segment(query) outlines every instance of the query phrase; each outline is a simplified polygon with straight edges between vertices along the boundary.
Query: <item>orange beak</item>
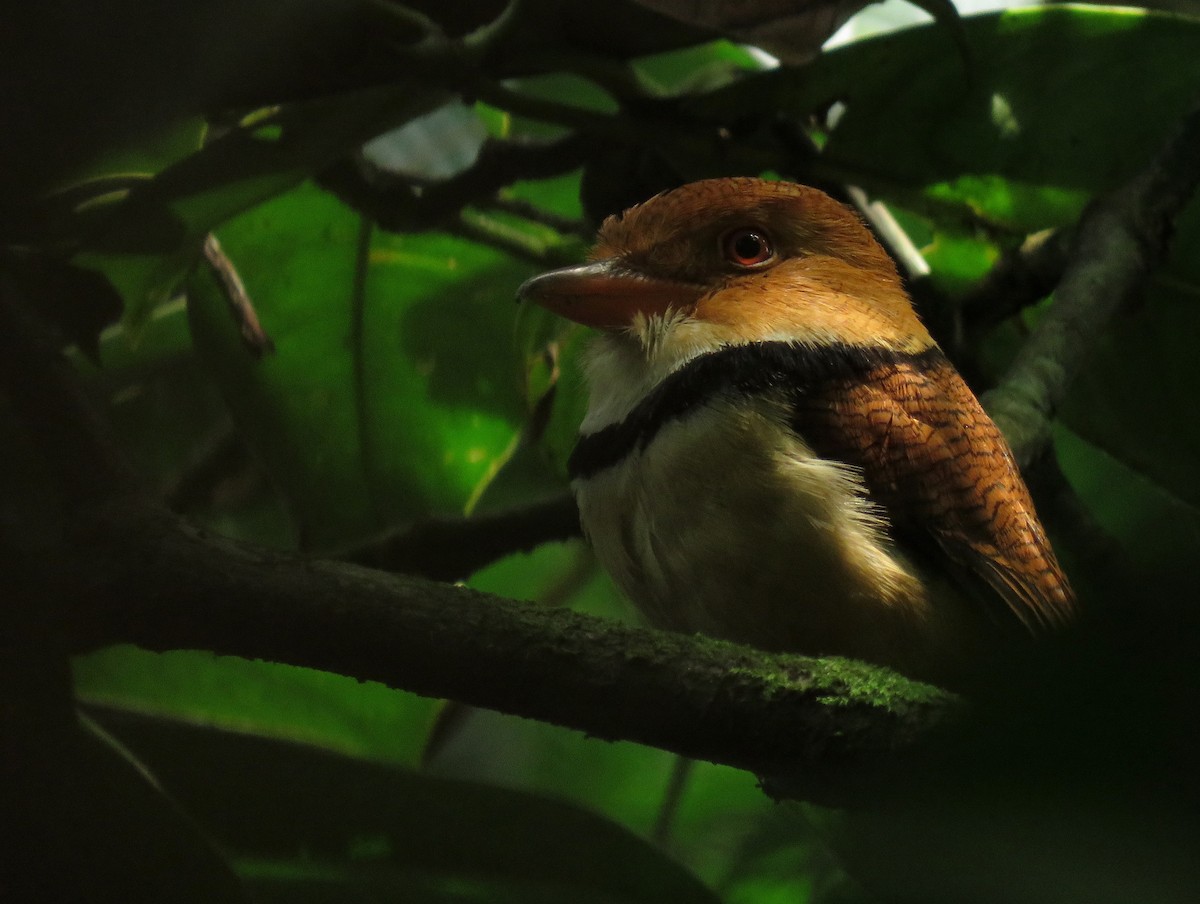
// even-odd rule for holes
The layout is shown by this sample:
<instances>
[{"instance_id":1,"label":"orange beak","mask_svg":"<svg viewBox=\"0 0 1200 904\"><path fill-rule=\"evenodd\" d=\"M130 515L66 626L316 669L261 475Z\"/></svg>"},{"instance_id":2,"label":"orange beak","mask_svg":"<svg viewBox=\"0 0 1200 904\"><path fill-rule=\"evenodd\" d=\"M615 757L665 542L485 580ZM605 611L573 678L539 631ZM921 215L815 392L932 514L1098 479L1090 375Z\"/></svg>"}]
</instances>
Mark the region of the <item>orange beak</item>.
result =
<instances>
[{"instance_id":1,"label":"orange beak","mask_svg":"<svg viewBox=\"0 0 1200 904\"><path fill-rule=\"evenodd\" d=\"M614 330L628 327L638 313L648 316L665 314L669 310L686 310L694 306L704 293L703 287L643 276L623 267L611 259L607 259L558 269L529 279L518 290L519 299L533 302L561 316L591 327Z\"/></svg>"}]
</instances>

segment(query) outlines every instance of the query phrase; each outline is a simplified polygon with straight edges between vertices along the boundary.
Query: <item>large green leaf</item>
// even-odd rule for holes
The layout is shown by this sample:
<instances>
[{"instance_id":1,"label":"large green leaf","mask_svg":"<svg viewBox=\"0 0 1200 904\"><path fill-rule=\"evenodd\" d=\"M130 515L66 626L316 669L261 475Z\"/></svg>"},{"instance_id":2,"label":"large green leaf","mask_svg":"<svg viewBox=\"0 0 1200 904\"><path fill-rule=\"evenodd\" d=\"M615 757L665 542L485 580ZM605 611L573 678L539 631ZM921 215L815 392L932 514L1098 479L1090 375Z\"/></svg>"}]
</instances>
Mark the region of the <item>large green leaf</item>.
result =
<instances>
[{"instance_id":1,"label":"large green leaf","mask_svg":"<svg viewBox=\"0 0 1200 904\"><path fill-rule=\"evenodd\" d=\"M287 879L287 866L301 889L318 869L325 883L343 880L349 889L379 887L419 893L403 900L454 901L458 900L640 902L717 902L715 895L687 872L624 828L576 806L536 795L413 773L335 755L298 745L108 711L104 722L148 764L163 784L227 849L245 861L247 879Z\"/></svg>"},{"instance_id":2,"label":"large green leaf","mask_svg":"<svg viewBox=\"0 0 1200 904\"><path fill-rule=\"evenodd\" d=\"M1050 190L1040 205L1044 216L1074 210L1073 200L1121 178L1156 147L1167 127L1188 108L1200 70L1200 21L1123 9L1056 6L1015 10L964 19L975 62L969 73L945 32L933 25L921 26L847 45L824 55L808 67L763 73L695 104L697 111L728 115L781 108L805 115L838 100L846 106L824 147L828 160L866 182L917 187L932 193L968 201L1000 219L1031 225L1032 214L1013 209L1020 198Z\"/></svg>"},{"instance_id":3,"label":"large green leaf","mask_svg":"<svg viewBox=\"0 0 1200 904\"><path fill-rule=\"evenodd\" d=\"M830 162L877 182L919 188L927 198L962 203L997 223L1025 231L1072 220L1090 195L1115 184L1148 159L1176 119L1188 109L1200 72L1200 23L1129 10L1055 7L1014 11L966 20L975 66L970 74L938 30L919 28L852 46L821 61L813 78L840 81L837 96L847 107L823 151Z\"/></svg>"},{"instance_id":4,"label":"large green leaf","mask_svg":"<svg viewBox=\"0 0 1200 904\"><path fill-rule=\"evenodd\" d=\"M173 159L174 145L163 149L165 168L122 191L101 197L77 210L72 220L57 227L76 237L81 249L76 261L106 273L125 293L128 319L135 326L143 322L151 309L171 294L196 256L205 235L238 213L286 191L375 136L438 106L447 98L446 93L405 83L290 105L240 123L182 159ZM75 195L86 190L86 183L73 188ZM102 188L108 180L100 177L95 184Z\"/></svg>"},{"instance_id":5,"label":"large green leaf","mask_svg":"<svg viewBox=\"0 0 1200 904\"><path fill-rule=\"evenodd\" d=\"M969 72L947 32L930 24L858 42L821 56L809 66L760 74L691 104L692 112L723 122L783 109L804 117L840 101L845 107L824 145L821 163L830 173L889 198L934 211L947 221L975 215L1000 228L1022 233L1073 221L1091 196L1116 185L1146 163L1174 123L1188 110L1200 79L1200 21L1139 10L1055 5L963 19L974 62ZM1192 249L1200 242L1200 209L1194 204L1181 222L1180 245ZM1179 273L1200 281L1200 255L1178 255Z\"/></svg>"},{"instance_id":6,"label":"large green leaf","mask_svg":"<svg viewBox=\"0 0 1200 904\"><path fill-rule=\"evenodd\" d=\"M190 285L190 313L196 347L221 387L240 426L289 503L307 548L329 547L418 514L461 511L510 454L523 418L519 365L512 343L516 287L532 270L490 249L444 235L373 235L363 271L356 277L361 218L312 187L303 187L241 217L221 233L224 247L240 270L277 353L258 362L246 353L214 279L202 270Z\"/></svg>"},{"instance_id":7,"label":"large green leaf","mask_svg":"<svg viewBox=\"0 0 1200 904\"><path fill-rule=\"evenodd\" d=\"M1101 446L1097 446L1065 427L1059 426L1054 434L1056 451L1064 473L1101 527L1118 541L1122 549L1137 567L1150 573L1162 570L1164 579L1181 571L1192 571L1200 535L1200 510L1184 501Z\"/></svg>"},{"instance_id":8,"label":"large green leaf","mask_svg":"<svg viewBox=\"0 0 1200 904\"><path fill-rule=\"evenodd\" d=\"M89 702L185 719L192 723L249 731L260 735L295 740L352 755L403 764L416 764L435 703L371 683L366 684L340 676L272 663L247 661L194 650L157 654L122 645L77 658L73 664L77 694Z\"/></svg>"},{"instance_id":9,"label":"large green leaf","mask_svg":"<svg viewBox=\"0 0 1200 904\"><path fill-rule=\"evenodd\" d=\"M1061 409L1061 417L1069 432L1059 439L1065 468L1103 524L1130 548L1153 561L1190 557L1200 533L1200 477L1195 468L1200 455L1200 422L1190 415L1200 384L1193 367L1195 337L1200 334L1200 306L1191 294L1175 294L1160 285L1150 301L1121 317L1115 330L1100 341Z\"/></svg>"},{"instance_id":10,"label":"large green leaf","mask_svg":"<svg viewBox=\"0 0 1200 904\"><path fill-rule=\"evenodd\" d=\"M183 719L193 724L250 732L260 736L294 740L343 754L402 765L418 764L435 716L436 701L338 675L274 663L245 660L198 651L180 651L158 654L123 645L76 658L73 667L76 694L90 703ZM472 587L521 599L540 600L551 594L594 614L615 615L619 605L609 581L593 572L564 585L579 568L575 547L555 544L499 561L471 578ZM564 783L552 786L565 795L577 780L580 756L598 756L602 762L614 746L595 742L591 747L545 765L554 768ZM625 771L616 771L610 781L588 782L589 790L643 807L646 801L636 798L637 787ZM498 778L511 782L518 771L518 758L505 760ZM488 735L478 741L494 752L501 742ZM555 737L574 734L543 727ZM522 720L508 720L514 724L534 725ZM495 765L490 754L482 758ZM531 754L528 762L541 761Z\"/></svg>"},{"instance_id":11,"label":"large green leaf","mask_svg":"<svg viewBox=\"0 0 1200 904\"><path fill-rule=\"evenodd\" d=\"M0 803L3 807L5 856L0 860L0 891L5 901L88 902L120 901L129 904L152 904L168 900L188 904L247 904L250 900L241 882L210 840L124 749L91 723L82 725L40 715L22 731L6 734L0 769Z\"/></svg>"}]
</instances>

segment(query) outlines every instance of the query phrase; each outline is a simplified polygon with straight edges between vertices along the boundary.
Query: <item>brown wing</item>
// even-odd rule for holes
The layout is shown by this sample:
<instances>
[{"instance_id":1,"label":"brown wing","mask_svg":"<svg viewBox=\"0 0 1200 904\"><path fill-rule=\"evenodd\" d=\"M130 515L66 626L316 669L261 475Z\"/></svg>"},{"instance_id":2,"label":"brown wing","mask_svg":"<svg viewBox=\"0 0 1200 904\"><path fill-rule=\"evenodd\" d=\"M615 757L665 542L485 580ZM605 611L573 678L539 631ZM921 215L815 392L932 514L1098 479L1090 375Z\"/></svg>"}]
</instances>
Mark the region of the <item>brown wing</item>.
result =
<instances>
[{"instance_id":1,"label":"brown wing","mask_svg":"<svg viewBox=\"0 0 1200 904\"><path fill-rule=\"evenodd\" d=\"M840 381L797 402L795 426L819 454L861 466L869 491L887 510L898 535L930 540L961 576L982 581L1003 600L1030 632L1063 625L1072 617L1075 598L1056 559L1006 441L952 366L939 356L933 360L891 362L874 367L866 381Z\"/></svg>"}]
</instances>

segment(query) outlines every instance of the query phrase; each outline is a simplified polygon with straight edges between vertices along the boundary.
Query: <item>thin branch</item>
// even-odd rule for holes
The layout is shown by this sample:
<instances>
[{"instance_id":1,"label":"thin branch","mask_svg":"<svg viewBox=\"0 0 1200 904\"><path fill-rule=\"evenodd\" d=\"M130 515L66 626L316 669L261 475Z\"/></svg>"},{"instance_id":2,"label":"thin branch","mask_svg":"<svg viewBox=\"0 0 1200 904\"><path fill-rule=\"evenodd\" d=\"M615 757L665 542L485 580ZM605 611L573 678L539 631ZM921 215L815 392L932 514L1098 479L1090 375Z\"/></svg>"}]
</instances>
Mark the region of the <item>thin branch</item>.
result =
<instances>
[{"instance_id":1,"label":"thin branch","mask_svg":"<svg viewBox=\"0 0 1200 904\"><path fill-rule=\"evenodd\" d=\"M370 6L376 9L384 16L392 20L403 29L409 30L419 35L419 40L433 43L447 40L445 32L437 22L419 11L394 0L368 0Z\"/></svg>"},{"instance_id":2,"label":"thin branch","mask_svg":"<svg viewBox=\"0 0 1200 904\"><path fill-rule=\"evenodd\" d=\"M1070 260L1055 294L1055 303L1021 350L1002 383L986 395L984 402L1012 445L1019 463L1026 464L1036 457L1048 439L1051 420L1086 357L1115 314L1138 292L1152 271L1165 256L1174 219L1192 195L1200 179L1200 103L1188 113L1147 167L1122 187L1090 204L1080 221Z\"/></svg>"},{"instance_id":3,"label":"thin branch","mask_svg":"<svg viewBox=\"0 0 1200 904\"><path fill-rule=\"evenodd\" d=\"M514 35L523 31L532 23L545 16L547 9L547 0L509 0L503 11L492 21L482 25L463 38L463 42L476 58L486 59L511 40ZM538 29L528 28L531 33L537 33Z\"/></svg>"},{"instance_id":4,"label":"thin branch","mask_svg":"<svg viewBox=\"0 0 1200 904\"><path fill-rule=\"evenodd\" d=\"M442 79L451 74L458 78L469 79L475 77L481 68L502 46L519 26L522 10L528 13L530 4L522 0L511 0L497 18L480 26L471 33L462 37L449 37L437 22L423 13L399 3L390 3L385 0L373 0L371 5L381 13L380 22L384 28L398 27L399 35L384 34L384 39L397 38L389 49L391 68L407 77L418 75Z\"/></svg>"},{"instance_id":5,"label":"thin branch","mask_svg":"<svg viewBox=\"0 0 1200 904\"><path fill-rule=\"evenodd\" d=\"M1068 263L1076 232L1075 228L1061 228L1032 234L1017 248L1002 255L980 283L961 299L958 305L965 330L971 335L966 340L981 336L1000 322L1047 297L1059 282Z\"/></svg>"},{"instance_id":6,"label":"thin branch","mask_svg":"<svg viewBox=\"0 0 1200 904\"><path fill-rule=\"evenodd\" d=\"M901 271L910 280L922 279L931 273L929 266L909 236L895 219L887 205L879 201L872 201L863 189L855 185L845 185L844 189L853 206L868 223L879 240L900 265Z\"/></svg>"},{"instance_id":7,"label":"thin branch","mask_svg":"<svg viewBox=\"0 0 1200 904\"><path fill-rule=\"evenodd\" d=\"M67 606L71 648L78 653L117 643L133 643L150 650L198 649L313 668L562 725L605 739L625 739L757 772L789 775L793 792L828 802L848 802L890 777L957 708L956 698L883 669L839 659L822 660L768 653L708 638L639 629L561 609L548 609L445 584L385 574L346 564L308 560L202 535L165 513L143 507L117 506L96 515L74 538L71 567L49 576Z\"/></svg>"},{"instance_id":8,"label":"thin branch","mask_svg":"<svg viewBox=\"0 0 1200 904\"><path fill-rule=\"evenodd\" d=\"M543 502L498 513L468 518L434 518L421 521L342 554L338 558L366 566L447 581L461 580L502 557L518 552L528 552L545 543L569 540L581 535L578 512L573 498L568 494Z\"/></svg>"}]
</instances>

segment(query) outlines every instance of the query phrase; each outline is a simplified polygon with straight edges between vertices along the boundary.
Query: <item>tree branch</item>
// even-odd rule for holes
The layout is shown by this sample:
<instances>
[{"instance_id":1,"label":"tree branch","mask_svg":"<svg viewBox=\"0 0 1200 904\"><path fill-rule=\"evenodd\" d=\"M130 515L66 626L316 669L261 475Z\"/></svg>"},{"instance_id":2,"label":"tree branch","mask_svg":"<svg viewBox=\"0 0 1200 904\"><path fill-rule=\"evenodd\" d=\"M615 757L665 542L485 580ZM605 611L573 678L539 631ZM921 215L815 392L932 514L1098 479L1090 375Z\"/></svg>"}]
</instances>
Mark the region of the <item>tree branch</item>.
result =
<instances>
[{"instance_id":1,"label":"tree branch","mask_svg":"<svg viewBox=\"0 0 1200 904\"><path fill-rule=\"evenodd\" d=\"M957 707L952 696L878 668L838 659L821 660L768 653L710 639L633 628L559 609L546 609L423 579L388 575L346 564L306 560L206 536L165 513L143 507L119 505L98 513L74 539L72 568L59 570L54 582L69 608L68 628L72 649L81 652L116 643L133 643L150 650L199 649L314 668L563 725L605 739L625 739L761 773L787 774L789 792L829 802L850 802L891 772Z\"/></svg>"},{"instance_id":2,"label":"tree branch","mask_svg":"<svg viewBox=\"0 0 1200 904\"><path fill-rule=\"evenodd\" d=\"M1091 349L1114 315L1132 298L1165 255L1174 219L1191 197L1200 179L1200 103L1184 118L1149 164L1128 183L1091 204L1080 220L1070 260L1055 293L1055 303L1020 352L1002 383L984 397L984 404L1011 443L1019 463L1026 466L1048 440L1051 419Z\"/></svg>"},{"instance_id":3,"label":"tree branch","mask_svg":"<svg viewBox=\"0 0 1200 904\"><path fill-rule=\"evenodd\" d=\"M419 575L435 580L452 581L464 579L488 564L514 552L527 552L544 543L562 541L580 536L579 516L574 500L568 493L543 502L492 514L467 518L431 518L410 525L346 552L337 558L369 567Z\"/></svg>"},{"instance_id":4,"label":"tree branch","mask_svg":"<svg viewBox=\"0 0 1200 904\"><path fill-rule=\"evenodd\" d=\"M199 649L320 669L572 727L600 738L633 740L693 757L787 777L787 793L833 803L861 799L919 751L929 735L956 707L952 696L878 668L841 660L819 660L766 653L710 639L636 629L559 609L538 607L422 579L390 575L347 564L310 561L206 536L137 496L113 493L114 485L101 479L99 491L80 508L64 545L30 564L42 566L38 577L64 605L63 629L74 652L130 642L151 650ZM518 516L496 516L462 529L470 555L487 555L487 543L508 542L521 530L577 530L567 499ZM28 421L55 426L40 433L51 443L79 418L86 418L64 454L64 478L73 482L98 466L80 452L100 454L103 447L81 401L56 408L23 410ZM48 383L60 395L74 385L73 375L44 369L53 356L21 354L23 330L9 332L15 358L30 368L6 374ZM426 524L426 542L436 544L448 534ZM466 559L444 565L450 571L472 568Z\"/></svg>"}]
</instances>

